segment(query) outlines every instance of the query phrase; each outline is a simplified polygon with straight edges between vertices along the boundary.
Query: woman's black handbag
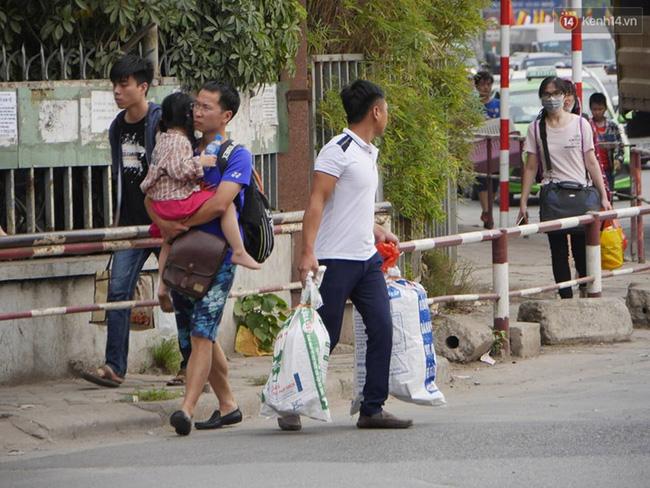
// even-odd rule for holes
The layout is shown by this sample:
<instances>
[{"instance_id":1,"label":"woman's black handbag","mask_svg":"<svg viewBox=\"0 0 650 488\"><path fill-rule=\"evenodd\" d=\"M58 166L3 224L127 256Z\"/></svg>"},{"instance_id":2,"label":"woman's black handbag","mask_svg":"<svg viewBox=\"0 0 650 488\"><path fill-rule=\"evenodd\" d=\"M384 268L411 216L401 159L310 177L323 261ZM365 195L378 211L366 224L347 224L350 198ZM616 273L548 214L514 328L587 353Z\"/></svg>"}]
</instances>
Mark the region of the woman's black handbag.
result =
<instances>
[{"instance_id":1,"label":"woman's black handbag","mask_svg":"<svg viewBox=\"0 0 650 488\"><path fill-rule=\"evenodd\" d=\"M549 182L542 186L540 192L540 221L546 221L583 215L590 211L598 211L601 207L601 200L600 193L597 188L571 181ZM551 171L551 164L546 136L545 124L536 121L536 125L540 130L544 156L544 161L547 171ZM580 120L581 146L583 145L582 120ZM588 180L589 175L585 164L585 175ZM584 164L584 152L582 148L583 160Z\"/></svg>"},{"instance_id":2,"label":"woman's black handbag","mask_svg":"<svg viewBox=\"0 0 650 488\"><path fill-rule=\"evenodd\" d=\"M601 202L599 190L592 186L586 186L570 181L564 181L556 183L552 182L542 186L540 193L540 221L546 221L582 215L590 211L596 211L600 210Z\"/></svg>"}]
</instances>

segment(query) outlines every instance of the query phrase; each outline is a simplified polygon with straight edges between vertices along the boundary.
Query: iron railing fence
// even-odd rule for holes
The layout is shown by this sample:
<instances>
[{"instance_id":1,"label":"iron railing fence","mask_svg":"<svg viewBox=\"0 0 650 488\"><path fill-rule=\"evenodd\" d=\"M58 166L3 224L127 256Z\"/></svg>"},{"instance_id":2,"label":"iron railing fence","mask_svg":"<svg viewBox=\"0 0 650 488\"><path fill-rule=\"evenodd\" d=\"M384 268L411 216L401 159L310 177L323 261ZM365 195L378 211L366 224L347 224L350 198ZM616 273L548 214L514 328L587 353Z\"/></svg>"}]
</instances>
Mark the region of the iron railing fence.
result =
<instances>
[{"instance_id":1,"label":"iron railing fence","mask_svg":"<svg viewBox=\"0 0 650 488\"><path fill-rule=\"evenodd\" d=\"M81 39L76 47L52 46L39 42L30 45L22 44L19 49L10 49L5 45L0 45L0 81L5 82L36 81L69 80L106 79L109 75L110 65L98 62L100 57L106 56L104 49L101 45L88 44ZM163 76L174 76L171 54L167 48L163 37L159 37L157 73ZM134 52L144 57L148 54L142 41L135 47Z\"/></svg>"},{"instance_id":2,"label":"iron railing fence","mask_svg":"<svg viewBox=\"0 0 650 488\"><path fill-rule=\"evenodd\" d=\"M113 223L114 199L110 165L104 166L70 166L0 170L0 225L8 234L19 234L60 230L89 229L108 227ZM255 166L263 182L265 191L272 209L276 209L278 205L278 186L277 153L254 154Z\"/></svg>"}]
</instances>

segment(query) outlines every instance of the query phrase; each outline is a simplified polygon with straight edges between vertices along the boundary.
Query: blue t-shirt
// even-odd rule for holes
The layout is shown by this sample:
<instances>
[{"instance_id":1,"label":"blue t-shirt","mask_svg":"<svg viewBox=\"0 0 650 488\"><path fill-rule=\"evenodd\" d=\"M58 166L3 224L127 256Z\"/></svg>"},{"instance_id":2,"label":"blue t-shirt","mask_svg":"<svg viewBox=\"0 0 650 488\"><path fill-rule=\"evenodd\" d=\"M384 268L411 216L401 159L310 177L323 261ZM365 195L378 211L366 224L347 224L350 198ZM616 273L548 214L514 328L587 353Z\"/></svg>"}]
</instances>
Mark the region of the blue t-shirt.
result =
<instances>
[{"instance_id":1,"label":"blue t-shirt","mask_svg":"<svg viewBox=\"0 0 650 488\"><path fill-rule=\"evenodd\" d=\"M500 118L500 99L493 98L484 104L486 114L487 118Z\"/></svg>"},{"instance_id":2,"label":"blue t-shirt","mask_svg":"<svg viewBox=\"0 0 650 488\"><path fill-rule=\"evenodd\" d=\"M223 181L230 181L241 185L242 189L238 195L240 207L244 204L244 190L248 185L251 179L253 164L253 160L251 152L243 146L239 146L232 151L228 160L228 164L222 176L218 166L208 168L204 168L204 174L203 181L207 184L215 188ZM219 217L210 222L198 226L199 229L216 235L223 238L224 236L221 227ZM231 257L231 251L229 250L224 261L226 263L230 263Z\"/></svg>"}]
</instances>

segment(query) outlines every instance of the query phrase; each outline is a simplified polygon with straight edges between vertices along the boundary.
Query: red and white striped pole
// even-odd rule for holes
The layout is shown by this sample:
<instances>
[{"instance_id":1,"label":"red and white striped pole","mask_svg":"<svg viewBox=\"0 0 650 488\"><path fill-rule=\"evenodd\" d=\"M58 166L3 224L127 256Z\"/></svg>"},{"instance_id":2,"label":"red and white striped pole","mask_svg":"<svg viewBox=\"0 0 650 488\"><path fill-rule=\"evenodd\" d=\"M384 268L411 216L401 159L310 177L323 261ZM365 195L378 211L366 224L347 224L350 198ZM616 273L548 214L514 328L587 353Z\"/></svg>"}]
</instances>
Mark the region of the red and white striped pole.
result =
<instances>
[{"instance_id":1,"label":"red and white striped pole","mask_svg":"<svg viewBox=\"0 0 650 488\"><path fill-rule=\"evenodd\" d=\"M577 14L577 22L576 26L571 32L572 60L572 79L576 87L576 96L580 103L580 108L584 107L582 97L583 93L582 80L582 0L571 0L571 10Z\"/></svg>"},{"instance_id":2,"label":"red and white striped pole","mask_svg":"<svg viewBox=\"0 0 650 488\"><path fill-rule=\"evenodd\" d=\"M504 228L509 226L509 146L509 74L511 7L511 0L501 0L501 51L500 74L500 165L499 169L500 195L500 210L499 227Z\"/></svg>"},{"instance_id":3,"label":"red and white striped pole","mask_svg":"<svg viewBox=\"0 0 650 488\"><path fill-rule=\"evenodd\" d=\"M601 255L600 239L601 223L600 217L595 213L593 222L585 226L586 238L586 270L587 276L593 277L593 281L587 285L587 296L590 298L597 298L602 296L602 278Z\"/></svg>"},{"instance_id":4,"label":"red and white striped pole","mask_svg":"<svg viewBox=\"0 0 650 488\"><path fill-rule=\"evenodd\" d=\"M508 235L504 230L500 237L492 241L493 290L498 295L498 301L494 304L493 327L494 331L503 331L506 335L506 339L503 347L503 351L506 355L510 352L509 345L509 278L508 249Z\"/></svg>"}]
</instances>

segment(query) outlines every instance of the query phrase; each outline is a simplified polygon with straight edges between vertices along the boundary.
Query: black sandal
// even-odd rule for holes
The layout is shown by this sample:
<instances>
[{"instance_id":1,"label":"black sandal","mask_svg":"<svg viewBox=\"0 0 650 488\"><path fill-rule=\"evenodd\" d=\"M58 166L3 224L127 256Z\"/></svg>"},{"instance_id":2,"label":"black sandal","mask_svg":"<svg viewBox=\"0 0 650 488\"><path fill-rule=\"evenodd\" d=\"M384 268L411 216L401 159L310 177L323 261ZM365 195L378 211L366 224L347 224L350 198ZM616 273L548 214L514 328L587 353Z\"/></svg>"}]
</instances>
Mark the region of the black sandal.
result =
<instances>
[{"instance_id":1,"label":"black sandal","mask_svg":"<svg viewBox=\"0 0 650 488\"><path fill-rule=\"evenodd\" d=\"M79 373L82 378L90 382L100 386L115 388L119 387L124 382L124 378L117 375L110 366L106 365L97 368L95 372L86 371L82 371Z\"/></svg>"},{"instance_id":2,"label":"black sandal","mask_svg":"<svg viewBox=\"0 0 650 488\"><path fill-rule=\"evenodd\" d=\"M185 386L186 371L185 369L181 369L174 378L170 379L166 384L168 386Z\"/></svg>"}]
</instances>

